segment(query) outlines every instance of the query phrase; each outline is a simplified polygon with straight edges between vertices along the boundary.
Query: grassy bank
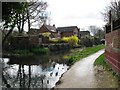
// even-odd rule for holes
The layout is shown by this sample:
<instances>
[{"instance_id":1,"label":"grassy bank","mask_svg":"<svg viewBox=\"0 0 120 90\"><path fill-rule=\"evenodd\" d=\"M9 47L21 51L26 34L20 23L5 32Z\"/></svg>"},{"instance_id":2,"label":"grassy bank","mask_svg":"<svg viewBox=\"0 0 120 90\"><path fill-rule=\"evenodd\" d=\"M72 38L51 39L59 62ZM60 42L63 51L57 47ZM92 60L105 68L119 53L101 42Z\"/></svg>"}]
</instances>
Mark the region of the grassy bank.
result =
<instances>
[{"instance_id":1,"label":"grassy bank","mask_svg":"<svg viewBox=\"0 0 120 90\"><path fill-rule=\"evenodd\" d=\"M120 85L120 76L118 76L116 72L114 72L110 66L105 62L105 55L103 54L101 55L95 60L94 65L95 66L99 66L97 67L101 66L105 69L103 70L106 70L110 72L111 72L112 75L118 78L118 82Z\"/></svg>"},{"instance_id":2,"label":"grassy bank","mask_svg":"<svg viewBox=\"0 0 120 90\"><path fill-rule=\"evenodd\" d=\"M105 58L104 54L102 54L95 60L94 65L94 66L98 66L102 65L103 67L107 69L108 68L110 68L106 62L105 63Z\"/></svg>"},{"instance_id":3,"label":"grassy bank","mask_svg":"<svg viewBox=\"0 0 120 90\"><path fill-rule=\"evenodd\" d=\"M82 58L88 57L87 56L92 54L100 50L105 48L105 46L103 45L96 45L98 46L84 48L83 49L82 51L79 50L75 50L72 54L68 56L64 56L64 58L69 60L69 64L72 64L78 61Z\"/></svg>"},{"instance_id":4,"label":"grassy bank","mask_svg":"<svg viewBox=\"0 0 120 90\"><path fill-rule=\"evenodd\" d=\"M38 47L40 48L27 49L22 49L9 51L3 51L3 56L8 56L6 55L10 56L23 57L34 55L42 55L47 53L48 49L49 48L44 48Z\"/></svg>"}]
</instances>

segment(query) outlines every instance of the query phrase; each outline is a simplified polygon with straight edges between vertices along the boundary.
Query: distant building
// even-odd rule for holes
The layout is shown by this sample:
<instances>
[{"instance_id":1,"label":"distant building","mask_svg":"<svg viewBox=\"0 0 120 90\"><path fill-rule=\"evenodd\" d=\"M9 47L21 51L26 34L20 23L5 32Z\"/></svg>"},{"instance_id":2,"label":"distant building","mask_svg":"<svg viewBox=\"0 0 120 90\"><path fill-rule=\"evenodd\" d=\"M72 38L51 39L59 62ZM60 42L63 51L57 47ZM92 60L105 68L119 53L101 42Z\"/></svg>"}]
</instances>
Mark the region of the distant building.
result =
<instances>
[{"instance_id":1,"label":"distant building","mask_svg":"<svg viewBox=\"0 0 120 90\"><path fill-rule=\"evenodd\" d=\"M28 31L28 34L31 35L42 35L40 34L45 33L49 32L50 34L51 39L52 38L56 38L57 36L56 28L55 25L51 26L49 25L43 24L40 29L33 29L33 28L29 30L31 31Z\"/></svg>"},{"instance_id":2,"label":"distant building","mask_svg":"<svg viewBox=\"0 0 120 90\"><path fill-rule=\"evenodd\" d=\"M61 38L64 37L69 37L75 35L79 37L79 28L76 26L70 26L68 27L58 27L57 30L58 33Z\"/></svg>"},{"instance_id":3,"label":"distant building","mask_svg":"<svg viewBox=\"0 0 120 90\"><path fill-rule=\"evenodd\" d=\"M80 37L90 36L90 32L88 31L80 31Z\"/></svg>"}]
</instances>

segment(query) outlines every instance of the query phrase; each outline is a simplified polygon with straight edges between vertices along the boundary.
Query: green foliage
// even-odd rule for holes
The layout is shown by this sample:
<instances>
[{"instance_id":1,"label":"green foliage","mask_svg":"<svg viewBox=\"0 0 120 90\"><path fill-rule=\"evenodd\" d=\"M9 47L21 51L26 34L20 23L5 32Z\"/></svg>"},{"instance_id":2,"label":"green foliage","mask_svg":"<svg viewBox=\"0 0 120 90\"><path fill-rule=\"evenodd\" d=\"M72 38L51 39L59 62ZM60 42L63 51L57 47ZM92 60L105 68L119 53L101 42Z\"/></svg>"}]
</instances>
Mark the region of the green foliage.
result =
<instances>
[{"instance_id":1,"label":"green foliage","mask_svg":"<svg viewBox=\"0 0 120 90\"><path fill-rule=\"evenodd\" d=\"M31 50L32 53L37 54L46 54L48 50L47 48L35 48Z\"/></svg>"},{"instance_id":2,"label":"green foliage","mask_svg":"<svg viewBox=\"0 0 120 90\"><path fill-rule=\"evenodd\" d=\"M66 55L62 57L64 58L62 59L68 60L70 58Z\"/></svg>"},{"instance_id":3,"label":"green foliage","mask_svg":"<svg viewBox=\"0 0 120 90\"><path fill-rule=\"evenodd\" d=\"M20 57L32 55L34 54L28 50L24 49L25 50L15 50L11 52L11 55L15 55Z\"/></svg>"},{"instance_id":4,"label":"green foliage","mask_svg":"<svg viewBox=\"0 0 120 90\"><path fill-rule=\"evenodd\" d=\"M88 36L84 36L86 37L81 38L81 40L80 44L83 46L88 47L92 47L93 46L93 42L92 37Z\"/></svg>"},{"instance_id":5,"label":"green foliage","mask_svg":"<svg viewBox=\"0 0 120 90\"><path fill-rule=\"evenodd\" d=\"M94 45L98 45L102 42L100 42L100 38L98 37L94 37L93 39L93 43Z\"/></svg>"},{"instance_id":6,"label":"green foliage","mask_svg":"<svg viewBox=\"0 0 120 90\"><path fill-rule=\"evenodd\" d=\"M11 56L22 57L27 56L38 55L42 55L47 53L48 52L48 48L44 48L38 47L39 48L27 49L20 49L9 51L4 51L3 54L9 53Z\"/></svg>"},{"instance_id":7,"label":"green foliage","mask_svg":"<svg viewBox=\"0 0 120 90\"><path fill-rule=\"evenodd\" d=\"M97 45L97 46L85 48L81 51L77 50L74 51L72 55L68 56L69 62L71 64L72 64L81 59L82 58L87 57L87 56L96 52L106 47L103 45Z\"/></svg>"},{"instance_id":8,"label":"green foliage","mask_svg":"<svg viewBox=\"0 0 120 90\"><path fill-rule=\"evenodd\" d=\"M2 2L2 8L3 6L2 11L2 21L4 21L5 22L3 26L6 28L10 27L14 24L12 23L16 23L17 18L17 14L21 14L25 12L28 6L28 3L26 2Z\"/></svg>"},{"instance_id":9,"label":"green foliage","mask_svg":"<svg viewBox=\"0 0 120 90\"><path fill-rule=\"evenodd\" d=\"M101 55L95 60L94 65L96 66L97 65L101 65L105 67L107 66L105 65L107 65L105 61L105 57L103 53L102 55Z\"/></svg>"},{"instance_id":10,"label":"green foliage","mask_svg":"<svg viewBox=\"0 0 120 90\"><path fill-rule=\"evenodd\" d=\"M67 50L71 48L70 47L69 44L65 43L61 43L57 44L53 44L49 45L49 50L52 51Z\"/></svg>"}]
</instances>

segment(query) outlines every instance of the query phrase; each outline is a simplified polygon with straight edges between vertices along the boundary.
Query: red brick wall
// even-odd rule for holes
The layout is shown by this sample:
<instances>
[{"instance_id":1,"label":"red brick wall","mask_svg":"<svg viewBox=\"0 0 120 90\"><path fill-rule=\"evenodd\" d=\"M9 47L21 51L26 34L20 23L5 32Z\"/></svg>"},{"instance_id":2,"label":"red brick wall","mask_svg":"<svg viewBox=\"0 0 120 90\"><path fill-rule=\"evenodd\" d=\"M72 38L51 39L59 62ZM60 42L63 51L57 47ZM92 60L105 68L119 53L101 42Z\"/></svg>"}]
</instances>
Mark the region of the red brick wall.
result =
<instances>
[{"instance_id":1,"label":"red brick wall","mask_svg":"<svg viewBox=\"0 0 120 90\"><path fill-rule=\"evenodd\" d=\"M107 62L111 65L112 69L118 73L120 76L120 29L118 30L116 30L106 34L105 36L106 40L105 57Z\"/></svg>"}]
</instances>

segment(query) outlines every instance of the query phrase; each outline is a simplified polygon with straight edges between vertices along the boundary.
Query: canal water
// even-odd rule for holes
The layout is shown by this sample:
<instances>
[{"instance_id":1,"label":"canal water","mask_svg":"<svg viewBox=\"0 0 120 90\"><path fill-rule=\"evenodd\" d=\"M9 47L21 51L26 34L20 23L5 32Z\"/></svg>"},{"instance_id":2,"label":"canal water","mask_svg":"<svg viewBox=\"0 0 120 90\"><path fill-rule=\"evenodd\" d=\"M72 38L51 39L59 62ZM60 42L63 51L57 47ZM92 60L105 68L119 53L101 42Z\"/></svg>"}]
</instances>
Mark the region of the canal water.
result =
<instances>
[{"instance_id":1,"label":"canal water","mask_svg":"<svg viewBox=\"0 0 120 90\"><path fill-rule=\"evenodd\" d=\"M69 54L70 52L66 51L68 52L62 51L64 52L60 52L50 53L46 55L38 56L33 56L24 58L16 57L0 59L3 61L3 69L2 84L2 88L10 87L13 88L53 88L55 86L56 82L58 82L61 76L67 71L69 67L66 63L67 63L67 60L65 60L64 61L63 56Z\"/></svg>"}]
</instances>

